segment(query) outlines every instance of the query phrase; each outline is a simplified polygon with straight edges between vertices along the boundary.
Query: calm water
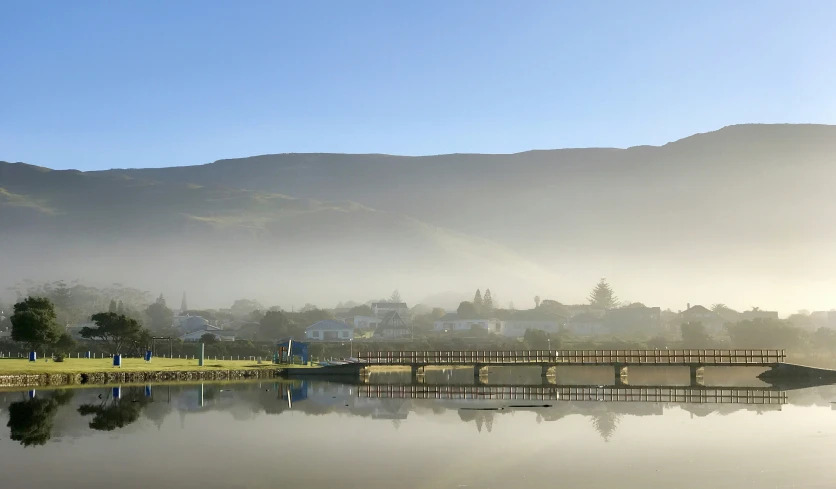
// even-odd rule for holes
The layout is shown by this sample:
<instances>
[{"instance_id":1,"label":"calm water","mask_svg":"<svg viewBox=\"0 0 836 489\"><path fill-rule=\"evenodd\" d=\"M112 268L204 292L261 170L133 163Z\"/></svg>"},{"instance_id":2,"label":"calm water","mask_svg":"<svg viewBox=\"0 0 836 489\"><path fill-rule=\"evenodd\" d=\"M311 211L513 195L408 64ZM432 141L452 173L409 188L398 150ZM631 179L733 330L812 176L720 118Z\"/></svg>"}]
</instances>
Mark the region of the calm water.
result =
<instances>
[{"instance_id":1,"label":"calm water","mask_svg":"<svg viewBox=\"0 0 836 489\"><path fill-rule=\"evenodd\" d=\"M788 404L768 406L637 402L376 399L358 395L359 386L323 382L257 383L122 387L117 401L112 388L82 388L72 390L0 393L0 419L9 423L0 439L0 475L4 487L236 488L319 487L444 488L589 487L626 488L745 488L836 487L836 410L836 386L787 391ZM530 377L497 374L490 383L534 384ZM458 381L459 372L437 372L427 382ZM719 384L741 384L740 378L714 376ZM398 375L380 375L371 380L393 383Z\"/></svg>"}]
</instances>

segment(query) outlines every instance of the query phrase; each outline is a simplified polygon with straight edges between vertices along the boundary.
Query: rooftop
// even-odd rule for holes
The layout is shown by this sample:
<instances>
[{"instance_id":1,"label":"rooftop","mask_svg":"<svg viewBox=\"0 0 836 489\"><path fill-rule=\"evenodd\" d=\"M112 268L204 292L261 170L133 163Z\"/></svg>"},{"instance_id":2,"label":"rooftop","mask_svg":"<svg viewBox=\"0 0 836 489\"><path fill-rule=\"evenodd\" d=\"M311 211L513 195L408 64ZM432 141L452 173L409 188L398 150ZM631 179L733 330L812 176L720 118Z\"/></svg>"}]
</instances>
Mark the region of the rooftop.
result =
<instances>
[{"instance_id":1,"label":"rooftop","mask_svg":"<svg viewBox=\"0 0 836 489\"><path fill-rule=\"evenodd\" d=\"M353 328L349 325L340 321L332 320L321 320L308 327L305 332L314 330L323 331L346 330L352 330Z\"/></svg>"}]
</instances>

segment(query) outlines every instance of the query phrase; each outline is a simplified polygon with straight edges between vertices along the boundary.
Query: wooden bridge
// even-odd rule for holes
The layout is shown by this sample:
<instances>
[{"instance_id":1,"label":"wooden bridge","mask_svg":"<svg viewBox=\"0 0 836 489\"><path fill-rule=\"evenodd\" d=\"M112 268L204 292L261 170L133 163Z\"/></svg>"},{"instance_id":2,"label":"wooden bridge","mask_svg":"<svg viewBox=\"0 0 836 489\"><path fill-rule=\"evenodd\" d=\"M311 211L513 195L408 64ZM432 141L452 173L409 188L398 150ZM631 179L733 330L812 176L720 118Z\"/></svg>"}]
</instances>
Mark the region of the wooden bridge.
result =
<instances>
[{"instance_id":1,"label":"wooden bridge","mask_svg":"<svg viewBox=\"0 0 836 489\"><path fill-rule=\"evenodd\" d=\"M700 385L701 368L712 366L742 366L775 367L784 362L786 357L785 350L750 349L746 350L690 349L686 350L544 350L522 351L414 351L368 352L359 354L357 368L380 366L409 366L415 379L427 366L473 366L475 377L479 377L481 370L486 367L497 366L526 366L541 367L544 378L550 369L557 366L613 366L616 386L626 384L627 368L631 366L656 366L663 367L680 366L690 368L691 385Z\"/></svg>"},{"instance_id":2,"label":"wooden bridge","mask_svg":"<svg viewBox=\"0 0 836 489\"><path fill-rule=\"evenodd\" d=\"M418 385L363 385L358 390L358 396L363 398L386 399L487 400L564 401L682 403L717 404L786 404L788 395L784 392L768 388L692 387L640 387L618 386L550 386Z\"/></svg>"}]
</instances>

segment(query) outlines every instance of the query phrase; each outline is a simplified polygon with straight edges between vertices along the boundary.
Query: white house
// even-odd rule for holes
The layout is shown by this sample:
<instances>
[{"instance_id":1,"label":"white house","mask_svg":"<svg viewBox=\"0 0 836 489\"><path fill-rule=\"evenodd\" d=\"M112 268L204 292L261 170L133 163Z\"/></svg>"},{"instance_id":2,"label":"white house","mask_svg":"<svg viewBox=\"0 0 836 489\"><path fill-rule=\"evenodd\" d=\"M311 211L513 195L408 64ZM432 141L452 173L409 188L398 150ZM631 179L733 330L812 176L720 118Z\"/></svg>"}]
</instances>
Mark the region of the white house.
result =
<instances>
[{"instance_id":1,"label":"white house","mask_svg":"<svg viewBox=\"0 0 836 489\"><path fill-rule=\"evenodd\" d=\"M454 313L450 313L438 319L434 324L434 330L440 332L468 331L474 328L481 328L489 331L493 333L501 333L502 322L496 319L461 319Z\"/></svg>"},{"instance_id":2,"label":"white house","mask_svg":"<svg viewBox=\"0 0 836 489\"><path fill-rule=\"evenodd\" d=\"M501 322L499 333L507 337L522 337L527 330L539 330L548 333L558 333L560 328L560 322L548 320L507 320Z\"/></svg>"},{"instance_id":3,"label":"white house","mask_svg":"<svg viewBox=\"0 0 836 489\"><path fill-rule=\"evenodd\" d=\"M379 317L361 316L355 316L353 320L354 327L357 329L376 329L381 323L383 319Z\"/></svg>"},{"instance_id":4,"label":"white house","mask_svg":"<svg viewBox=\"0 0 836 489\"><path fill-rule=\"evenodd\" d=\"M572 334L580 336L591 336L604 334L608 331L603 318L590 313L581 313L570 318L566 324L566 329Z\"/></svg>"},{"instance_id":5,"label":"white house","mask_svg":"<svg viewBox=\"0 0 836 489\"><path fill-rule=\"evenodd\" d=\"M330 341L353 340L354 336L353 327L340 321L332 320L322 320L312 325L305 330L305 336L307 340Z\"/></svg>"},{"instance_id":6,"label":"white house","mask_svg":"<svg viewBox=\"0 0 836 489\"><path fill-rule=\"evenodd\" d=\"M374 315L383 318L387 313L396 312L402 317L408 317L409 311L407 304L402 302L394 303L396 302L381 302L379 303L372 303L371 308Z\"/></svg>"},{"instance_id":7,"label":"white house","mask_svg":"<svg viewBox=\"0 0 836 489\"><path fill-rule=\"evenodd\" d=\"M204 335L209 334L215 337L215 341L221 341L228 342L235 341L235 336L231 335L225 335L222 330L216 329L207 329L203 330L193 331L180 336L179 339L185 342L192 342L199 341Z\"/></svg>"}]
</instances>

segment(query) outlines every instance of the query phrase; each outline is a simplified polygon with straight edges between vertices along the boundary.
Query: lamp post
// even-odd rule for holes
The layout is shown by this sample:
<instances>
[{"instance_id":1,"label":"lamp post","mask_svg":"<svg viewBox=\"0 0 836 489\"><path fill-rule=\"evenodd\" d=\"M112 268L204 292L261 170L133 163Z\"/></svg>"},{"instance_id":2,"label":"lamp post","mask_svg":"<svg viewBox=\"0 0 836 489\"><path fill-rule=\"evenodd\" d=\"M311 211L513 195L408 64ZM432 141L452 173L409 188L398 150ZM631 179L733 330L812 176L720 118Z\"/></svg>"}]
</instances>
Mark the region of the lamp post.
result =
<instances>
[{"instance_id":1,"label":"lamp post","mask_svg":"<svg viewBox=\"0 0 836 489\"><path fill-rule=\"evenodd\" d=\"M351 338L349 339L350 343L350 358L353 358L353 338Z\"/></svg>"}]
</instances>

